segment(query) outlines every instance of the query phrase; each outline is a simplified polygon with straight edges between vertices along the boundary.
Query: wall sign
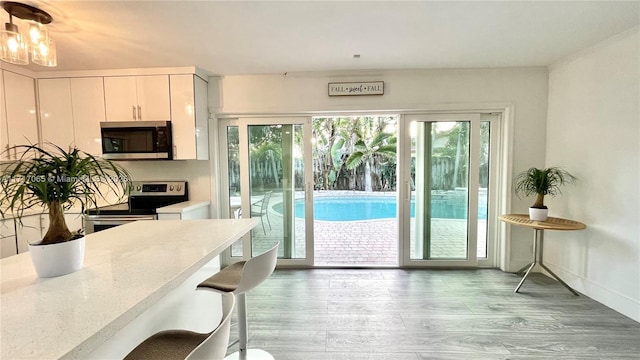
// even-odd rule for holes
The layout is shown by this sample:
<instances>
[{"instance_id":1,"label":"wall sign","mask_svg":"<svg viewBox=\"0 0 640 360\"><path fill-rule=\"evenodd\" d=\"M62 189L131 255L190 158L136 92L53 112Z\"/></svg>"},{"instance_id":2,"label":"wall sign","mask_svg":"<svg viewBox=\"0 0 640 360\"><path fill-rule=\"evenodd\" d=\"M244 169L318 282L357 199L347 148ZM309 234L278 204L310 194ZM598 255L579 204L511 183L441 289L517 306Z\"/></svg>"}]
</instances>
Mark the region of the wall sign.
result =
<instances>
[{"instance_id":1,"label":"wall sign","mask_svg":"<svg viewBox=\"0 0 640 360\"><path fill-rule=\"evenodd\" d=\"M375 82L350 82L328 83L328 96L348 96L371 95L384 95L384 81L377 81Z\"/></svg>"}]
</instances>

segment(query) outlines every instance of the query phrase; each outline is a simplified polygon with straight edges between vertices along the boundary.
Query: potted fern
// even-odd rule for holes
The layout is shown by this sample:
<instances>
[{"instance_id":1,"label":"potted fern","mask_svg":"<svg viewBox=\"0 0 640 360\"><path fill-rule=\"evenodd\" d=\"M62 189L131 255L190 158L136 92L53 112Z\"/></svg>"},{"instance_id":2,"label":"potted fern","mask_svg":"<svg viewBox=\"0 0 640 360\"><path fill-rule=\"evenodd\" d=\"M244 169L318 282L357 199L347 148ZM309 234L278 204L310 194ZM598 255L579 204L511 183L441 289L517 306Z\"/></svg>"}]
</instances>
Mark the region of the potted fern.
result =
<instances>
[{"instance_id":1,"label":"potted fern","mask_svg":"<svg viewBox=\"0 0 640 360\"><path fill-rule=\"evenodd\" d=\"M541 169L532 167L527 170L520 173L515 177L514 184L514 188L515 192L518 197L536 195L535 203L530 207L529 211L530 219L536 221L546 221L548 216L548 208L544 204L544 195L554 196L561 193L560 187L566 184L573 183L578 179L560 166L554 166Z\"/></svg>"},{"instance_id":2,"label":"potted fern","mask_svg":"<svg viewBox=\"0 0 640 360\"><path fill-rule=\"evenodd\" d=\"M7 150L23 154L17 159L0 165L0 215L4 218L9 215L15 218L18 225L22 227L22 217L27 209L42 209L47 210L50 222L45 235L39 243L29 245L29 249L38 277L51 277L63 275L81 269L83 265L85 240L83 234L79 233L74 234L69 230L64 217L64 211L79 203L83 211L89 207L97 206L97 202L113 196L120 202L128 195L131 184L130 176L124 168L108 160L95 157L76 148L67 151L53 144L48 144L47 148L36 145L17 145Z\"/></svg>"}]
</instances>

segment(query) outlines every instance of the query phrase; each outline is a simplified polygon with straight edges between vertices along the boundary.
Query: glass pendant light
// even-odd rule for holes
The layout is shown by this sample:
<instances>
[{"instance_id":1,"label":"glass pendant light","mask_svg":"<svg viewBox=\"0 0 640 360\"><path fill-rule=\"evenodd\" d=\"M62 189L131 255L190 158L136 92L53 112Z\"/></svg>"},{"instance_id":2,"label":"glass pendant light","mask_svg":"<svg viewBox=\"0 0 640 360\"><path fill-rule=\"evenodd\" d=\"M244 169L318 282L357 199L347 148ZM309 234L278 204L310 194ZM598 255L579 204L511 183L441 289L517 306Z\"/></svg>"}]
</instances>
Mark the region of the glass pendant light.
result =
<instances>
[{"instance_id":1,"label":"glass pendant light","mask_svg":"<svg viewBox=\"0 0 640 360\"><path fill-rule=\"evenodd\" d=\"M38 45L31 50L32 58L33 63L40 65L49 67L53 67L57 66L56 50L55 43L51 38L47 38L42 40Z\"/></svg>"},{"instance_id":2,"label":"glass pendant light","mask_svg":"<svg viewBox=\"0 0 640 360\"><path fill-rule=\"evenodd\" d=\"M34 21L29 21L29 46L33 48L37 47L41 42L45 41L48 37L48 31L45 25Z\"/></svg>"},{"instance_id":3,"label":"glass pendant light","mask_svg":"<svg viewBox=\"0 0 640 360\"><path fill-rule=\"evenodd\" d=\"M7 62L20 65L26 65L29 63L28 58L28 47L18 30L17 26L12 23L12 20L10 16L10 23L5 23L5 30L0 31L0 59Z\"/></svg>"},{"instance_id":4,"label":"glass pendant light","mask_svg":"<svg viewBox=\"0 0 640 360\"><path fill-rule=\"evenodd\" d=\"M28 54L31 53L32 60L35 64L52 67L57 65L56 49L54 41L49 36L46 25L53 21L51 15L44 11L30 5L9 1L1 1L0 4L9 15L10 22L6 24L6 31L0 31L0 59L14 64L25 65L29 63ZM26 21L29 27L28 32L23 36L19 31L17 26L12 22L13 16Z\"/></svg>"}]
</instances>

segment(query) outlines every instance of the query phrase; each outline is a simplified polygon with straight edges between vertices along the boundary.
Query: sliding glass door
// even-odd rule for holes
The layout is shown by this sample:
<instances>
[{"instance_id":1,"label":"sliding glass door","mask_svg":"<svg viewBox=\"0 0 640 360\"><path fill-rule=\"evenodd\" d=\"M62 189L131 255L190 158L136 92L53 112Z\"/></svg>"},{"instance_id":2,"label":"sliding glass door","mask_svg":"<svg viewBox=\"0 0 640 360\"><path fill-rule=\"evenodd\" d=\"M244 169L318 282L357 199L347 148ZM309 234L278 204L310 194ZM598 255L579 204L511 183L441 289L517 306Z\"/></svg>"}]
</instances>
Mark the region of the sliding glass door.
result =
<instances>
[{"instance_id":1,"label":"sliding glass door","mask_svg":"<svg viewBox=\"0 0 640 360\"><path fill-rule=\"evenodd\" d=\"M491 189L490 178L491 154L491 115L471 114L441 114L405 115L403 120L401 149L402 149L400 198L404 200L399 205L401 234L402 264L406 266L438 266L473 267L488 259L492 244L487 242L487 216L490 207L488 193Z\"/></svg>"},{"instance_id":2,"label":"sliding glass door","mask_svg":"<svg viewBox=\"0 0 640 360\"><path fill-rule=\"evenodd\" d=\"M220 122L219 129L220 141L227 144L221 148L221 173L223 181L226 185L222 192L223 204L223 213L230 218L244 218L249 217L259 219L259 224L243 241L232 246L231 260L250 257L261 253L276 243L280 243L279 256L279 265L313 265L313 223L312 190L311 151L311 130L309 118L243 118L235 120L225 120Z\"/></svg>"}]
</instances>

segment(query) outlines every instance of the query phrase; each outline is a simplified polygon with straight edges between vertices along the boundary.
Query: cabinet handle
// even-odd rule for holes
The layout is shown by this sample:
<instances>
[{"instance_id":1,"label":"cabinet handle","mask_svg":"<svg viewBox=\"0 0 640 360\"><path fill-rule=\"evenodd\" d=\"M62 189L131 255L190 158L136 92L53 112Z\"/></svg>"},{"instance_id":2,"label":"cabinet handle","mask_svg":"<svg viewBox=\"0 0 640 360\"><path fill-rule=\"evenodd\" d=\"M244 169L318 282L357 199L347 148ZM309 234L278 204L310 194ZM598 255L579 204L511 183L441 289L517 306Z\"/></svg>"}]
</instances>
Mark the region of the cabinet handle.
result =
<instances>
[{"instance_id":1,"label":"cabinet handle","mask_svg":"<svg viewBox=\"0 0 640 360\"><path fill-rule=\"evenodd\" d=\"M136 109L134 104L132 107L132 116L133 120L136 120Z\"/></svg>"},{"instance_id":2,"label":"cabinet handle","mask_svg":"<svg viewBox=\"0 0 640 360\"><path fill-rule=\"evenodd\" d=\"M177 159L177 146L175 145L173 145L173 159Z\"/></svg>"},{"instance_id":3,"label":"cabinet handle","mask_svg":"<svg viewBox=\"0 0 640 360\"><path fill-rule=\"evenodd\" d=\"M138 120L142 120L141 113L141 108L138 104Z\"/></svg>"}]
</instances>

